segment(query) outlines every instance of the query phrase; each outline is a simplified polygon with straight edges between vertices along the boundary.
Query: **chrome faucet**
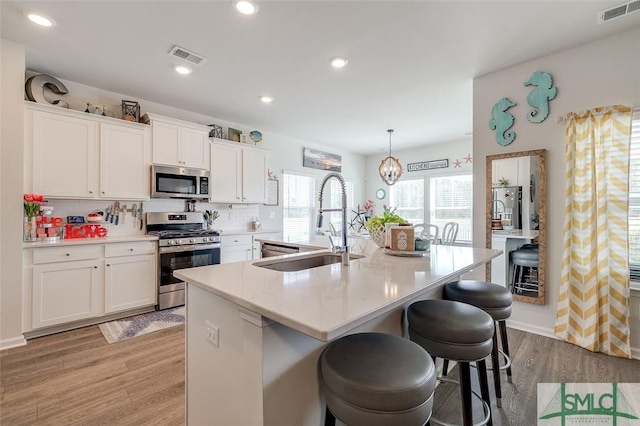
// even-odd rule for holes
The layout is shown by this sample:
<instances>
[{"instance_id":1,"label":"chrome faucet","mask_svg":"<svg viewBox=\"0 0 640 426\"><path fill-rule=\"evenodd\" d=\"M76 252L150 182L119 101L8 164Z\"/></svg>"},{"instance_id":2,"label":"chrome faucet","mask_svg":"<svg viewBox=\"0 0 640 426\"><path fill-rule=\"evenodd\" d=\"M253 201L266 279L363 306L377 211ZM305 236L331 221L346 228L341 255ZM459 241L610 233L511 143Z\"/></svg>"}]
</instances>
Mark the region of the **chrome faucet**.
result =
<instances>
[{"instance_id":1,"label":"chrome faucet","mask_svg":"<svg viewBox=\"0 0 640 426\"><path fill-rule=\"evenodd\" d=\"M333 241L331 236L329 237L333 253L341 253L342 264L348 266L349 264L349 258L347 238L346 211L347 199L345 179L338 172L331 172L325 176L321 184L319 194L319 213L317 219L317 227L321 229L323 220L323 212L333 212L340 211L342 214L342 242L341 246L337 246ZM341 184L342 198L341 209L323 209L323 193L326 182L332 178L336 178Z\"/></svg>"}]
</instances>

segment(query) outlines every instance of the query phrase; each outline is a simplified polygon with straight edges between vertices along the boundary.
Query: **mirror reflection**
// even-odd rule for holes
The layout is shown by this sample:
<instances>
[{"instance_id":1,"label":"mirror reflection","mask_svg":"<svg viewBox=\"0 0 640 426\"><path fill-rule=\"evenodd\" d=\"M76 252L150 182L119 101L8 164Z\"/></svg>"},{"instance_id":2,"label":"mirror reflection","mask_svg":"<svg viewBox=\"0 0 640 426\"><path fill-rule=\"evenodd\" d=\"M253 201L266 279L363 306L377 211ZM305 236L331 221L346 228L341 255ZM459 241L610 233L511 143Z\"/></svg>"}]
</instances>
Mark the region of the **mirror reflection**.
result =
<instances>
[{"instance_id":1,"label":"mirror reflection","mask_svg":"<svg viewBox=\"0 0 640 426\"><path fill-rule=\"evenodd\" d=\"M504 254L492 262L487 271L487 279L510 289L516 300L539 304L545 304L544 272L545 246L545 207L546 199L545 150L534 150L487 156L486 206L487 216L487 247L503 250Z\"/></svg>"}]
</instances>

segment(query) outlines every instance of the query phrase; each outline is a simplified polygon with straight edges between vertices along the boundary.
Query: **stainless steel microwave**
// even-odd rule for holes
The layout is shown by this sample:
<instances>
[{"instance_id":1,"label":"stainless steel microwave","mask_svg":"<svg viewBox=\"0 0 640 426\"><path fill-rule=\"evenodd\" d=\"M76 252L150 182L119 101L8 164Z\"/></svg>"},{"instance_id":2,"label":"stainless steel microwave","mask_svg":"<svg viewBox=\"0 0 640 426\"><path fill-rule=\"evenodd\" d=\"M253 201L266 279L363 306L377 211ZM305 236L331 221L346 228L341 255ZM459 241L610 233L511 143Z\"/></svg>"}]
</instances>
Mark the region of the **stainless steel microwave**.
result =
<instances>
[{"instance_id":1,"label":"stainless steel microwave","mask_svg":"<svg viewBox=\"0 0 640 426\"><path fill-rule=\"evenodd\" d=\"M178 167L151 165L151 198L172 198L195 199L209 199L209 179L210 175L207 170L182 168Z\"/></svg>"}]
</instances>

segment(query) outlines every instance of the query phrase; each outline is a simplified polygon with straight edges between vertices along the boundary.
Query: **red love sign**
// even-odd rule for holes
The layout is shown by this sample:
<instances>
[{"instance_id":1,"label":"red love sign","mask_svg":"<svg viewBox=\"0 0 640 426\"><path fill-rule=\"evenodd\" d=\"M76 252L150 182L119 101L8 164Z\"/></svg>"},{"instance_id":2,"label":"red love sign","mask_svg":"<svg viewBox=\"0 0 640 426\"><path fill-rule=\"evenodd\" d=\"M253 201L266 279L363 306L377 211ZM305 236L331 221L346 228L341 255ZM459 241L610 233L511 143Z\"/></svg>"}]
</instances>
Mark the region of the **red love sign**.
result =
<instances>
[{"instance_id":1,"label":"red love sign","mask_svg":"<svg viewBox=\"0 0 640 426\"><path fill-rule=\"evenodd\" d=\"M79 225L66 224L65 227L65 234L64 239L96 238L102 238L107 236L107 229L97 224L87 224Z\"/></svg>"}]
</instances>

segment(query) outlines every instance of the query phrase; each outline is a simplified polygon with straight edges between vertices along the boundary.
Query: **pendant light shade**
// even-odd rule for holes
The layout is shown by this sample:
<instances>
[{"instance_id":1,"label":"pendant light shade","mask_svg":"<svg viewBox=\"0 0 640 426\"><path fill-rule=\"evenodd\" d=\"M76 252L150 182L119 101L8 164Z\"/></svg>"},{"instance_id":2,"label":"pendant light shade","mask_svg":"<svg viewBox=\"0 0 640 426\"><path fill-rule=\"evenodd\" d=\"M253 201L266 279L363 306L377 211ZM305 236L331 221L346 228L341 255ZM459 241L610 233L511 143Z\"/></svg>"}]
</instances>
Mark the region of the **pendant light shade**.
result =
<instances>
[{"instance_id":1,"label":"pendant light shade","mask_svg":"<svg viewBox=\"0 0 640 426\"><path fill-rule=\"evenodd\" d=\"M403 170L399 160L391 156L391 135L394 130L392 129L388 129L389 137L389 156L384 159L379 167L379 173L381 177L385 184L390 185L394 185L400 178L403 172Z\"/></svg>"}]
</instances>

